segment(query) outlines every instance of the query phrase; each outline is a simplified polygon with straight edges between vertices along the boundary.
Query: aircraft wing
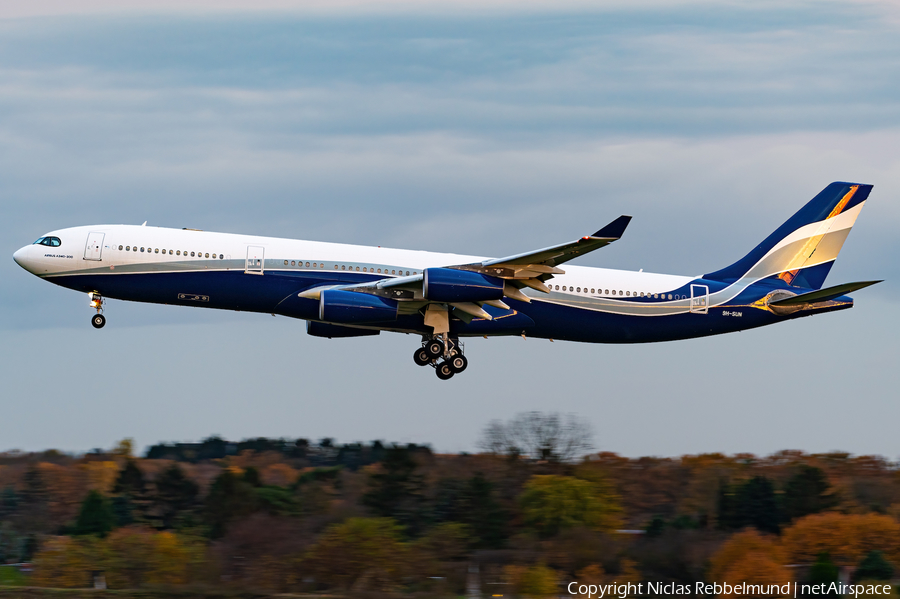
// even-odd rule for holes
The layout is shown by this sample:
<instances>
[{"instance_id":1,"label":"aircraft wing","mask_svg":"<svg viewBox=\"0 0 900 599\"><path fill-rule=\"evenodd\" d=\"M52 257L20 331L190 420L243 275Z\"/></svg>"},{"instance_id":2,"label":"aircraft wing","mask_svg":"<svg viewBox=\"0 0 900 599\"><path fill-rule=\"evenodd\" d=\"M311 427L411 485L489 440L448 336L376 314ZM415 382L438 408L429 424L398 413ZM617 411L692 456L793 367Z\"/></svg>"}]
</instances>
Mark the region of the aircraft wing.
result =
<instances>
[{"instance_id":1,"label":"aircraft wing","mask_svg":"<svg viewBox=\"0 0 900 599\"><path fill-rule=\"evenodd\" d=\"M520 290L527 287L546 292L551 290L543 283L557 274L565 274L558 265L605 246L621 238L632 217L623 215L613 221L593 234L574 241L508 257L461 265L448 265L443 268L476 272L505 280L504 296L529 303L531 299ZM423 294L424 273L411 276L386 278L362 284L326 285L307 290L299 295L312 299L318 299L323 290L333 288L372 294L399 300L429 303ZM482 309L480 303L486 303L502 309L509 309L501 300L471 304L467 303L453 304L457 308L474 316L491 318Z\"/></svg>"},{"instance_id":2,"label":"aircraft wing","mask_svg":"<svg viewBox=\"0 0 900 599\"><path fill-rule=\"evenodd\" d=\"M448 266L455 269L473 271L507 280L512 289L508 296L525 301L530 301L527 297L515 291L527 286L546 293L550 290L543 283L554 275L565 273L557 266L577 257L603 247L621 238L632 218L624 214L593 234L574 241L534 251L472 264Z\"/></svg>"}]
</instances>

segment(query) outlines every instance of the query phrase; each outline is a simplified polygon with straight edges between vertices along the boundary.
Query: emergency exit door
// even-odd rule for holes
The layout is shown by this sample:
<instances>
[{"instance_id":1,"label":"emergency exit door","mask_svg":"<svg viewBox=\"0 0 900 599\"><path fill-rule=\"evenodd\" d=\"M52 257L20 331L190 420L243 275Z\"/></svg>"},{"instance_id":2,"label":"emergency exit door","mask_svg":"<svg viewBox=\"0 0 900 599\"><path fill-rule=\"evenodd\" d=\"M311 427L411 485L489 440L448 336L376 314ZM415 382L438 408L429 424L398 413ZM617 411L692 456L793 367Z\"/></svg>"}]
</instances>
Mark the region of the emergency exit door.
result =
<instances>
[{"instance_id":1,"label":"emergency exit door","mask_svg":"<svg viewBox=\"0 0 900 599\"><path fill-rule=\"evenodd\" d=\"M247 251L247 255L245 267L245 273L250 274L263 274L264 266L264 248L257 246L248 246Z\"/></svg>"},{"instance_id":2,"label":"emergency exit door","mask_svg":"<svg viewBox=\"0 0 900 599\"><path fill-rule=\"evenodd\" d=\"M88 236L84 254L84 260L90 260L101 261L102 246L105 234L101 232L91 232Z\"/></svg>"},{"instance_id":3,"label":"emergency exit door","mask_svg":"<svg viewBox=\"0 0 900 599\"><path fill-rule=\"evenodd\" d=\"M708 299L709 295L708 290L708 286L704 285L691 285L691 296L690 313L708 314Z\"/></svg>"}]
</instances>

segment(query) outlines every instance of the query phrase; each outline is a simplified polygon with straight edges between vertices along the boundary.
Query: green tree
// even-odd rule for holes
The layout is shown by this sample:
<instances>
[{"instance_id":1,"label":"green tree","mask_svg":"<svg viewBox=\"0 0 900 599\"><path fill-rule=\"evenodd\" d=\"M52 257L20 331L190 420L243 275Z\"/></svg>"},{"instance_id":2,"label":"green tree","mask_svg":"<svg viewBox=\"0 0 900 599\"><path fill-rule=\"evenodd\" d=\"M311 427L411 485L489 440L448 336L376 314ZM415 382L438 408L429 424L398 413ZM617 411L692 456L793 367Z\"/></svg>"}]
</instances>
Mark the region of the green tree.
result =
<instances>
[{"instance_id":1,"label":"green tree","mask_svg":"<svg viewBox=\"0 0 900 599\"><path fill-rule=\"evenodd\" d=\"M532 477L526 484L519 500L525 523L536 530L544 537L552 536L565 529L580 526L596 530L606 530L612 528L617 522L618 506L611 497L605 496L602 488L597 483L573 477L557 475L538 475Z\"/></svg>"},{"instance_id":2,"label":"green tree","mask_svg":"<svg viewBox=\"0 0 900 599\"><path fill-rule=\"evenodd\" d=\"M117 495L127 495L134 499L144 499L147 488L143 473L137 464L136 460L129 458L119 473L113 487L113 493Z\"/></svg>"},{"instance_id":3,"label":"green tree","mask_svg":"<svg viewBox=\"0 0 900 599\"><path fill-rule=\"evenodd\" d=\"M893 566L885 559L882 551L872 550L860 562L854 575L854 580L884 580L888 581L893 578L894 570Z\"/></svg>"},{"instance_id":4,"label":"green tree","mask_svg":"<svg viewBox=\"0 0 900 599\"><path fill-rule=\"evenodd\" d=\"M379 516L392 518L408 528L409 533L415 534L422 525L424 501L424 481L422 476L416 472L418 467L409 448L396 446L387 450L379 472L370 475L368 491L363 495L363 503Z\"/></svg>"},{"instance_id":5,"label":"green tree","mask_svg":"<svg viewBox=\"0 0 900 599\"><path fill-rule=\"evenodd\" d=\"M90 491L82 504L73 532L77 535L96 535L104 537L115 528L115 517L110 500L96 491Z\"/></svg>"},{"instance_id":6,"label":"green tree","mask_svg":"<svg viewBox=\"0 0 900 599\"><path fill-rule=\"evenodd\" d=\"M836 505L836 498L829 494L829 484L825 473L819 468L801 464L799 471L789 479L785 486L783 496L784 515L787 520L791 520L830 509Z\"/></svg>"},{"instance_id":7,"label":"green tree","mask_svg":"<svg viewBox=\"0 0 900 599\"><path fill-rule=\"evenodd\" d=\"M819 554L816 560L810 568L808 576L808 583L813 585L822 584L828 585L839 580L839 569L830 558L829 554L824 552Z\"/></svg>"},{"instance_id":8,"label":"green tree","mask_svg":"<svg viewBox=\"0 0 900 599\"><path fill-rule=\"evenodd\" d=\"M156 478L155 483L156 492L154 500L164 528L174 528L180 516L193 509L197 501L199 489L196 483L185 476L184 471L174 462Z\"/></svg>"},{"instance_id":9,"label":"green tree","mask_svg":"<svg viewBox=\"0 0 900 599\"><path fill-rule=\"evenodd\" d=\"M739 529L750 526L765 532L778 533L780 529L781 513L774 486L767 477L757 476L735 487L722 483L719 490L718 505L718 517L719 527L723 529Z\"/></svg>"},{"instance_id":10,"label":"green tree","mask_svg":"<svg viewBox=\"0 0 900 599\"><path fill-rule=\"evenodd\" d=\"M253 487L229 470L224 470L214 481L205 502L205 516L210 529L210 537L217 538L223 536L229 523L240 517L248 515L257 509L257 496Z\"/></svg>"},{"instance_id":11,"label":"green tree","mask_svg":"<svg viewBox=\"0 0 900 599\"><path fill-rule=\"evenodd\" d=\"M260 487L262 484L261 478L258 469L252 466L248 466L244 471L243 476L243 480L250 485L254 487Z\"/></svg>"}]
</instances>

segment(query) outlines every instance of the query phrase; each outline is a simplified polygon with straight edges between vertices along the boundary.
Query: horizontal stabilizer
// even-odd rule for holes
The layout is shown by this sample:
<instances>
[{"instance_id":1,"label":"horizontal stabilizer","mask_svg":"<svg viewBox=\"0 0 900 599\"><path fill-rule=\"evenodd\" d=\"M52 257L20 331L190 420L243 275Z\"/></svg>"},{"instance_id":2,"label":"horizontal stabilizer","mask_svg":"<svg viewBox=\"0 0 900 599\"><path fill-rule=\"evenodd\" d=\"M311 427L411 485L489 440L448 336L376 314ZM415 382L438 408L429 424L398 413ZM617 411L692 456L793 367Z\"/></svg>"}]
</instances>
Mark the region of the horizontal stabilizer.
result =
<instances>
[{"instance_id":1,"label":"horizontal stabilizer","mask_svg":"<svg viewBox=\"0 0 900 599\"><path fill-rule=\"evenodd\" d=\"M843 284L775 301L769 303L770 306L783 307L827 301L881 282L881 280L877 280Z\"/></svg>"}]
</instances>

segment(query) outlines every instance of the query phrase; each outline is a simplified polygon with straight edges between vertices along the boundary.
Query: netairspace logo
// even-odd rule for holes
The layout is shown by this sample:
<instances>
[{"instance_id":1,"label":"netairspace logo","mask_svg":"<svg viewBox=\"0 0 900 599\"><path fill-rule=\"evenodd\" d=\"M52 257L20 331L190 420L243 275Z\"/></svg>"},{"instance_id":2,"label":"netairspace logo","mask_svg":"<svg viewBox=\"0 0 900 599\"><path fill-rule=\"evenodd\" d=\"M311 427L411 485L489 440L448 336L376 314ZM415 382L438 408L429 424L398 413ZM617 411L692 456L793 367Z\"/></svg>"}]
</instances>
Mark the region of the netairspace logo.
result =
<instances>
[{"instance_id":1,"label":"netairspace logo","mask_svg":"<svg viewBox=\"0 0 900 599\"><path fill-rule=\"evenodd\" d=\"M693 587L687 584L669 583L613 583L605 585L580 584L576 581L569 583L567 589L570 595L601 599L605 597L622 599L646 594L651 595L721 595L787 597L802 595L848 595L852 597L886 595L891 595L891 585L887 584L845 584L834 582L830 584L823 583L814 585L794 583L775 585L740 583L736 584L722 583L709 583L697 582Z\"/></svg>"}]
</instances>

